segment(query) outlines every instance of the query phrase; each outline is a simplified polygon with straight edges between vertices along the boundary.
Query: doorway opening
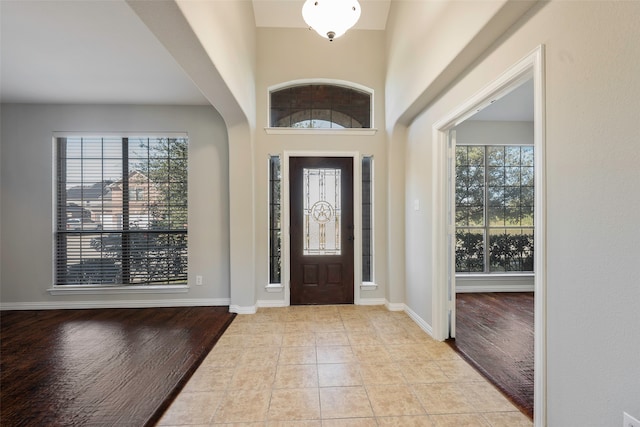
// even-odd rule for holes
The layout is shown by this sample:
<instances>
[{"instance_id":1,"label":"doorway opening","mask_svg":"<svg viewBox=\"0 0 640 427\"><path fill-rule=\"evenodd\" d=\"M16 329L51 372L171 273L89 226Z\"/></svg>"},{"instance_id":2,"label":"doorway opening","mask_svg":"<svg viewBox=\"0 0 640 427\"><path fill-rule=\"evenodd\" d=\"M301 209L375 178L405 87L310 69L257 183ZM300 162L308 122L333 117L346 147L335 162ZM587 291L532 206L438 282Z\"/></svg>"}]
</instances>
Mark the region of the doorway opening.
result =
<instances>
[{"instance_id":1,"label":"doorway opening","mask_svg":"<svg viewBox=\"0 0 640 427\"><path fill-rule=\"evenodd\" d=\"M533 100L534 120L533 124L534 170L534 208L535 226L534 231L535 251L533 255L534 323L534 403L533 416L535 425L544 425L546 417L545 398L545 384L546 372L545 299L546 275L545 230L544 121L543 45L513 66L464 104L435 124L433 128L437 162L434 174L436 205L443 206L434 219L434 230L438 230L434 243L434 312L433 329L435 338L443 340L456 337L456 257L455 157L456 135L455 128L475 114L511 93L528 81L533 81Z\"/></svg>"},{"instance_id":2,"label":"doorway opening","mask_svg":"<svg viewBox=\"0 0 640 427\"><path fill-rule=\"evenodd\" d=\"M449 343L459 354L483 374L529 417L533 418L534 366L534 292L533 259L535 243L534 229L535 169L533 80L530 79L450 131L453 155L453 166L455 245L455 318L451 323L456 326Z\"/></svg>"}]
</instances>

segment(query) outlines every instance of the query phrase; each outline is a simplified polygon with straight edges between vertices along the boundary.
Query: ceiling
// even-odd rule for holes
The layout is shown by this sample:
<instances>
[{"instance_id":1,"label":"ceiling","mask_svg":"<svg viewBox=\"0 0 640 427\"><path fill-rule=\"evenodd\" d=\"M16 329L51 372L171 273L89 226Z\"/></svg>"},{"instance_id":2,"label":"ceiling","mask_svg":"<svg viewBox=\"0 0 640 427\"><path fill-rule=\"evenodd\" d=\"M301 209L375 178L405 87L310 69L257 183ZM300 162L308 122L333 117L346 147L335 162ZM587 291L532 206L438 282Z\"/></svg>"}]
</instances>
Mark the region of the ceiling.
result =
<instances>
[{"instance_id":1,"label":"ceiling","mask_svg":"<svg viewBox=\"0 0 640 427\"><path fill-rule=\"evenodd\" d=\"M467 120L486 121L534 121L534 88L533 79L530 79L525 82L501 98L500 98L472 116Z\"/></svg>"},{"instance_id":2,"label":"ceiling","mask_svg":"<svg viewBox=\"0 0 640 427\"><path fill-rule=\"evenodd\" d=\"M208 102L175 60L142 22L125 1L0 0L0 101L5 103L128 104L208 105ZM256 27L307 28L301 16L303 0L252 0ZM361 18L354 29L367 30L385 30L391 0L360 0L362 11ZM502 114L492 105L493 115ZM515 110L512 106L505 110L511 115Z\"/></svg>"},{"instance_id":3,"label":"ceiling","mask_svg":"<svg viewBox=\"0 0 640 427\"><path fill-rule=\"evenodd\" d=\"M27 103L169 104L204 105L208 102L171 56L124 1L22 1L0 0L0 32L1 42L0 95L2 102Z\"/></svg>"}]
</instances>

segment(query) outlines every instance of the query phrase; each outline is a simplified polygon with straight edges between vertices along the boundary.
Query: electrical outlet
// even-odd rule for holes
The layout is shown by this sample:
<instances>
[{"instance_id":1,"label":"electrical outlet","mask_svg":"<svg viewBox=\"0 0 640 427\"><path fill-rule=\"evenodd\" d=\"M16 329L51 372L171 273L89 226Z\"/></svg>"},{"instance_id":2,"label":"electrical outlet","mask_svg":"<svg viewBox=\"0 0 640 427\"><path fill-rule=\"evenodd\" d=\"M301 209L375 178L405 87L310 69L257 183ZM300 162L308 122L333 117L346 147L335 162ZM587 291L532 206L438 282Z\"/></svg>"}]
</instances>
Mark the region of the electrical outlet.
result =
<instances>
[{"instance_id":1,"label":"electrical outlet","mask_svg":"<svg viewBox=\"0 0 640 427\"><path fill-rule=\"evenodd\" d=\"M203 285L203 276L199 275L197 275L196 278L196 285Z\"/></svg>"},{"instance_id":2,"label":"electrical outlet","mask_svg":"<svg viewBox=\"0 0 640 427\"><path fill-rule=\"evenodd\" d=\"M623 416L624 420L623 427L640 427L640 421L625 412L624 411Z\"/></svg>"}]
</instances>

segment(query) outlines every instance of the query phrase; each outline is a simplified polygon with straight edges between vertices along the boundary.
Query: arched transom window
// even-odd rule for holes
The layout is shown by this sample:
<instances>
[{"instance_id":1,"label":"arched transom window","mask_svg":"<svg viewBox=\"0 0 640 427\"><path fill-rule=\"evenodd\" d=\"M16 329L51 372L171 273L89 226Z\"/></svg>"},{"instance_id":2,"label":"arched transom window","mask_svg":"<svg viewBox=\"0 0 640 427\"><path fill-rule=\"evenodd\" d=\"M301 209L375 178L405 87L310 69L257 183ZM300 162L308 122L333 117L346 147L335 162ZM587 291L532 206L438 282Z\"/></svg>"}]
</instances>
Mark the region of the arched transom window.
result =
<instances>
[{"instance_id":1,"label":"arched transom window","mask_svg":"<svg viewBox=\"0 0 640 427\"><path fill-rule=\"evenodd\" d=\"M277 127L307 129L312 128L371 128L371 93L361 90L334 84L304 84L291 86L271 91L270 96L270 127Z\"/></svg>"}]
</instances>

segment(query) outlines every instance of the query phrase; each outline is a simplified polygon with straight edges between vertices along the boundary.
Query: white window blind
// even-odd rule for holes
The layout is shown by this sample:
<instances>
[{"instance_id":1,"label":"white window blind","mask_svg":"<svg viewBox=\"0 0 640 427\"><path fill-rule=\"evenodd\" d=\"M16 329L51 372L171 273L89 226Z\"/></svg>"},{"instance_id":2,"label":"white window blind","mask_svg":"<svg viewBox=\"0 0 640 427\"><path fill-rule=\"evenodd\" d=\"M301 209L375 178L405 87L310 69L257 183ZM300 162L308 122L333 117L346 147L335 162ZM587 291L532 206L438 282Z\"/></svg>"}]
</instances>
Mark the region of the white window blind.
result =
<instances>
[{"instance_id":1,"label":"white window blind","mask_svg":"<svg viewBox=\"0 0 640 427\"><path fill-rule=\"evenodd\" d=\"M182 283L187 280L187 176L188 138L139 138L89 137L57 138L56 285L136 285Z\"/></svg>"}]
</instances>

